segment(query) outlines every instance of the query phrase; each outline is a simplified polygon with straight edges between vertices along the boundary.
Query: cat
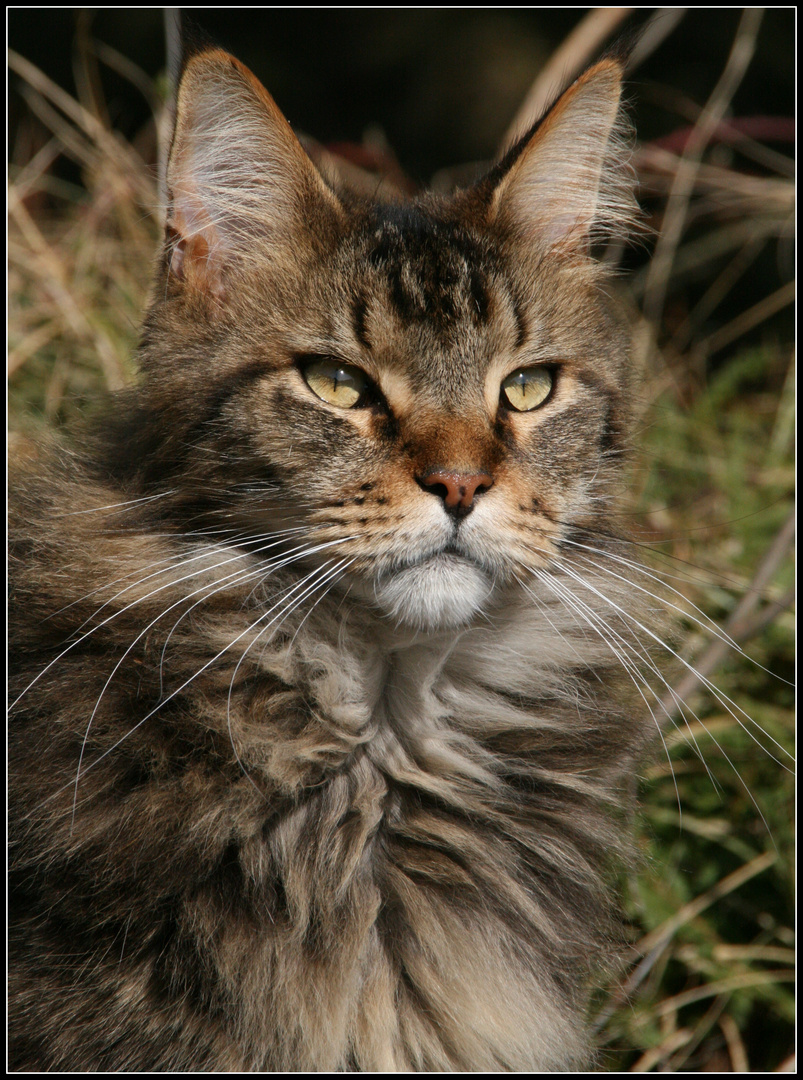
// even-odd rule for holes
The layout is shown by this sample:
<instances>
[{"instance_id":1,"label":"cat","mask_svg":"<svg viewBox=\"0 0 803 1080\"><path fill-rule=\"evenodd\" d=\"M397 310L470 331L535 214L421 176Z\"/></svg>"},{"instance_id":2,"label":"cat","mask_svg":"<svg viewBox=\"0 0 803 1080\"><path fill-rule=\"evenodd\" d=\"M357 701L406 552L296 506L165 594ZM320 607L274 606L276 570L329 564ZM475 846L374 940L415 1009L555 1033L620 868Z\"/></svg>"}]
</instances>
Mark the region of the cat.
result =
<instances>
[{"instance_id":1,"label":"cat","mask_svg":"<svg viewBox=\"0 0 803 1080\"><path fill-rule=\"evenodd\" d=\"M651 667L648 609L627 581L632 555L618 524L637 415L638 378L629 325L595 245L628 234L637 215L620 101L624 60L613 51L588 69L481 181L450 196L356 195L314 167L267 91L236 58L208 46L187 58L178 89L164 242L138 357L142 380L70 441L34 453L12 471L10 647L12 661L10 1063L15 1070L410 1071L573 1071L594 1061L585 1019L591 988L611 970L624 939L611 880L627 858L633 777L656 735L640 672Z\"/></svg>"}]
</instances>

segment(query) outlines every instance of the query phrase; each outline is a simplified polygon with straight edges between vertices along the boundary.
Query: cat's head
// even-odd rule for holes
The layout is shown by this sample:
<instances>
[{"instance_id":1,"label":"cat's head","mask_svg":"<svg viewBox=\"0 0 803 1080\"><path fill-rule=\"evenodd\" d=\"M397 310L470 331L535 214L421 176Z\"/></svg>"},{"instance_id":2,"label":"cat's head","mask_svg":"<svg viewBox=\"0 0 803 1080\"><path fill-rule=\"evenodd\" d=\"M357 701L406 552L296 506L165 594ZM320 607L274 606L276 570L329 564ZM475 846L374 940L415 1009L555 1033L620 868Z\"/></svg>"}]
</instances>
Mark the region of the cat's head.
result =
<instances>
[{"instance_id":1,"label":"cat's head","mask_svg":"<svg viewBox=\"0 0 803 1080\"><path fill-rule=\"evenodd\" d=\"M569 528L603 526L621 478L621 462L631 421L628 330L610 295L610 280L590 251L601 237L622 232L632 214L632 194L618 139L622 69L616 58L602 60L583 75L483 181L449 198L364 198L340 189L316 169L268 93L242 63L214 48L190 58L181 80L167 178L166 245L143 345L144 395L162 427L159 474L176 491L187 522L218 522L235 539L285 534L305 566L327 573L390 617L428 630L465 624L487 604L498 585L507 587L553 560Z\"/></svg>"}]
</instances>

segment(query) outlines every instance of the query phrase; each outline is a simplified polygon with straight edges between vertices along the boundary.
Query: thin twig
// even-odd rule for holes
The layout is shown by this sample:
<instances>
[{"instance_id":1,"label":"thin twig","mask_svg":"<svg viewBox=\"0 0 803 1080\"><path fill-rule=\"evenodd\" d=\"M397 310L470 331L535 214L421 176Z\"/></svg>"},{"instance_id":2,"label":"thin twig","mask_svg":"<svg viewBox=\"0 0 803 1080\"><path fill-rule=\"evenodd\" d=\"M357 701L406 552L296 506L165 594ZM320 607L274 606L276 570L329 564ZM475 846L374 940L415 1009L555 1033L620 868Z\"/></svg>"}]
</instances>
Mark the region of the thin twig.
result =
<instances>
[{"instance_id":1,"label":"thin twig","mask_svg":"<svg viewBox=\"0 0 803 1080\"><path fill-rule=\"evenodd\" d=\"M42 286L52 298L58 311L71 331L78 339L91 341L98 355L109 389L119 389L126 384L125 373L119 357L107 333L98 326L92 324L75 298L69 284L69 276L63 262L48 243L30 214L11 188L9 192L9 208L12 219L18 227L35 260L39 262L38 276Z\"/></svg>"},{"instance_id":2,"label":"thin twig","mask_svg":"<svg viewBox=\"0 0 803 1080\"><path fill-rule=\"evenodd\" d=\"M630 74L653 53L676 28L688 12L686 8L661 8L656 10L640 31L638 38L627 59L627 70Z\"/></svg>"},{"instance_id":3,"label":"thin twig","mask_svg":"<svg viewBox=\"0 0 803 1080\"><path fill-rule=\"evenodd\" d=\"M766 235L753 234L742 246L735 256L731 258L675 332L670 343L670 349L677 353L683 352L713 312L756 259L766 244Z\"/></svg>"},{"instance_id":4,"label":"thin twig","mask_svg":"<svg viewBox=\"0 0 803 1080\"><path fill-rule=\"evenodd\" d=\"M705 339L699 341L696 347L703 355L710 356L795 301L796 281L790 281L742 313L730 322Z\"/></svg>"},{"instance_id":5,"label":"thin twig","mask_svg":"<svg viewBox=\"0 0 803 1080\"><path fill-rule=\"evenodd\" d=\"M171 139L173 134L175 101L180 74L182 54L182 39L181 8L164 8L165 49L168 79L169 82L166 107L160 113L157 124L158 190L159 207L164 211L167 201L167 162Z\"/></svg>"},{"instance_id":6,"label":"thin twig","mask_svg":"<svg viewBox=\"0 0 803 1080\"><path fill-rule=\"evenodd\" d=\"M553 54L546 66L535 80L502 139L500 150L504 151L539 119L558 92L564 88L581 70L620 24L633 12L634 8L599 8L591 10L571 32L562 44Z\"/></svg>"},{"instance_id":7,"label":"thin twig","mask_svg":"<svg viewBox=\"0 0 803 1080\"><path fill-rule=\"evenodd\" d=\"M731 1071L738 1073L745 1073L750 1071L748 1054L735 1021L727 1012L720 1016L718 1023L727 1043L731 1064Z\"/></svg>"},{"instance_id":8,"label":"thin twig","mask_svg":"<svg viewBox=\"0 0 803 1080\"><path fill-rule=\"evenodd\" d=\"M153 196L152 183L144 162L126 142L114 133L105 129L99 120L34 65L13 50L8 50L8 64L11 69L60 110L97 145L109 162L114 163L129 182L134 184L139 198L149 206Z\"/></svg>"},{"instance_id":9,"label":"thin twig","mask_svg":"<svg viewBox=\"0 0 803 1080\"><path fill-rule=\"evenodd\" d=\"M704 150L722 120L729 105L750 64L755 50L757 34L763 15L761 9L747 9L743 14L725 67L690 136L669 194L663 228L654 253L649 272L643 312L654 325L660 324L673 261L686 219L688 206Z\"/></svg>"},{"instance_id":10,"label":"thin twig","mask_svg":"<svg viewBox=\"0 0 803 1080\"><path fill-rule=\"evenodd\" d=\"M748 589L723 628L723 634L715 639L704 652L701 657L690 665L695 670L689 671L662 703L662 715L666 715L667 720L674 718L680 711L680 703L685 702L698 686L716 670L733 647L724 638L729 638L738 644L748 640L748 636L757 632L766 621L762 611L762 618L755 620L750 618L792 544L795 532L795 515L793 511L767 551ZM776 615L779 609L776 602L773 610Z\"/></svg>"},{"instance_id":11,"label":"thin twig","mask_svg":"<svg viewBox=\"0 0 803 1080\"><path fill-rule=\"evenodd\" d=\"M598 1032L621 1003L629 999L651 971L661 954L681 927L696 918L710 906L774 864L779 856L774 852L763 852L716 883L713 887L686 904L677 912L658 927L644 936L635 947L642 959L626 979L611 995L603 1010L595 1018L591 1030Z\"/></svg>"},{"instance_id":12,"label":"thin twig","mask_svg":"<svg viewBox=\"0 0 803 1080\"><path fill-rule=\"evenodd\" d=\"M679 1047L685 1044L691 1033L688 1028L677 1028L667 1033L660 1044L647 1050L629 1070L633 1072L645 1072L652 1071Z\"/></svg>"}]
</instances>

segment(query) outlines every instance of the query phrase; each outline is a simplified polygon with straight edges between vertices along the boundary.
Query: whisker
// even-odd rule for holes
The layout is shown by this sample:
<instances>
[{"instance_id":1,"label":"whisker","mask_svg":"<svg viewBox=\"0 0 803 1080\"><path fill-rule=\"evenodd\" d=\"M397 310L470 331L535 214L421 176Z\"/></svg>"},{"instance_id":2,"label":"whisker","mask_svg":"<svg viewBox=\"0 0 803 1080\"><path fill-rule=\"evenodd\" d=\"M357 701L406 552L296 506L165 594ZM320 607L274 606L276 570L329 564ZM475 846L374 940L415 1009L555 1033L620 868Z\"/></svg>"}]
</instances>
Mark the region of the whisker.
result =
<instances>
[{"instance_id":1,"label":"whisker","mask_svg":"<svg viewBox=\"0 0 803 1080\"><path fill-rule=\"evenodd\" d=\"M564 526L567 531L586 535L592 538L598 538L631 548L649 552L651 556L684 568L684 574L674 575L653 569L675 580L707 586L714 578L723 586L741 593L745 591L745 583L713 568L705 567L703 577L697 576L689 571L701 571L701 566L674 553L660 550L659 545L671 543L673 538L663 538L659 540L640 540L615 531L576 525L571 522L556 518L556 522ZM636 561L634 566L643 567L642 563Z\"/></svg>"},{"instance_id":2,"label":"whisker","mask_svg":"<svg viewBox=\"0 0 803 1080\"><path fill-rule=\"evenodd\" d=\"M341 560L327 569L328 564L318 568L297 584L296 588L306 583L319 571L326 571L317 582L313 582L294 599L291 605L281 613L282 621L292 614L309 595L331 582L343 570L353 563L355 558ZM240 667L252 647L273 624L274 619L259 631L253 641L249 643L237 663L231 677L227 699L227 728L233 752L242 771L254 788L264 797L264 793L259 790L242 761L236 747L232 730L231 707L234 684ZM294 635L298 633L300 627L320 600L330 591L326 588L319 596L305 614ZM294 589L288 592L285 599L293 593Z\"/></svg>"},{"instance_id":3,"label":"whisker","mask_svg":"<svg viewBox=\"0 0 803 1080\"><path fill-rule=\"evenodd\" d=\"M660 646L677 660L689 671L696 675L700 680L747 734L751 734L733 710L735 709L744 716L747 720L751 720L748 714L716 687L710 680L703 676L687 661L662 639L631 614L626 611L588 582L581 578L568 566L564 564L560 568L593 592L614 610L645 633ZM770 754L777 763L785 768L781 763Z\"/></svg>"},{"instance_id":4,"label":"whisker","mask_svg":"<svg viewBox=\"0 0 803 1080\"><path fill-rule=\"evenodd\" d=\"M563 542L575 547L618 563L660 584L680 598L700 615L703 621L694 617L693 621L704 630L713 634L733 649L740 651L738 644L709 616L677 589L667 583L664 577L653 572L640 563L604 549L595 548L567 539ZM588 560L590 564L624 581L665 605L683 615L689 614L686 609L674 605L643 588L631 580L620 577L608 569ZM677 576L676 580L683 580Z\"/></svg>"},{"instance_id":5,"label":"whisker","mask_svg":"<svg viewBox=\"0 0 803 1080\"><path fill-rule=\"evenodd\" d=\"M560 629L550 617L548 607L538 595L529 588L521 577L514 575L515 579L523 590L531 597L542 615L552 628L555 633L575 655L576 659L601 682L601 677L598 673L593 671L587 661L571 641ZM573 609L567 609L573 614ZM578 625L576 618L574 625Z\"/></svg>"},{"instance_id":6,"label":"whisker","mask_svg":"<svg viewBox=\"0 0 803 1080\"><path fill-rule=\"evenodd\" d=\"M642 689L642 685L652 693L657 703L663 710L663 706L637 664L627 658L627 650L633 651L664 682L662 675L646 654L613 630L598 612L582 601L563 582L559 582L551 573L541 570L534 570L534 575L542 581L590 626L594 633L604 641L612 653L622 665L645 704L663 745L669 762L680 813L682 814L682 805L673 766L663 734L662 727L655 714ZM704 768L708 769L703 757L699 754ZM621 642L621 648L615 644L616 638Z\"/></svg>"},{"instance_id":7,"label":"whisker","mask_svg":"<svg viewBox=\"0 0 803 1080\"><path fill-rule=\"evenodd\" d=\"M128 580L145 570L158 566L162 568L136 580L127 589L118 591L89 617L94 618L107 606L131 589L163 573L167 573L176 564L188 565L192 562L208 557L208 550L189 557L184 550L165 559L153 562L107 583L110 587ZM57 610L44 621L51 619L67 611L105 589L106 585L104 584ZM233 537L229 545L232 549L237 545L248 542L255 542L266 537L264 533L257 536L240 539ZM300 527L269 534L271 538L288 535L292 533L306 533L305 528ZM91 619L88 618L76 628L76 632L80 631ZM241 557L250 553L244 552L234 557ZM176 534L183 537L188 534ZM175 534L166 534L172 538Z\"/></svg>"},{"instance_id":8,"label":"whisker","mask_svg":"<svg viewBox=\"0 0 803 1080\"><path fill-rule=\"evenodd\" d=\"M83 757L93 722L103 697L117 672L136 645L147 633L171 611L184 604L193 596L202 593L201 599L191 606L190 611L197 607L201 603L207 601L210 597L225 589L229 588L244 578L246 580L253 576L265 576L265 564L242 571L238 571L214 582L215 587L210 589L208 584L181 598L162 612L143 629L139 633L129 645L112 670L99 694L86 728L80 751L75 783L75 795L73 809L73 820L75 815L78 785L80 778L87 771L82 769ZM313 553L331 546L345 542L345 538L311 547L303 547L293 559L285 558L281 565L289 561L296 561ZM202 671L221 656L226 651L225 649L200 670ZM184 612L181 617L168 634L168 641L179 622L188 612ZM164 651L168 645L166 641L162 653L162 664L164 659ZM175 691L164 701L168 701L179 691ZM160 663L160 689L162 685L161 680L162 666ZM183 689L191 680L178 689ZM230 643L235 644L239 637ZM111 749L115 748L120 743L118 742ZM90 635L86 634L82 640ZM138 723L132 731L137 729ZM271 567L271 571L277 567ZM225 565L225 563L215 565ZM160 590L155 590L154 594ZM150 712L149 716L154 714ZM105 756L104 754L98 760Z\"/></svg>"},{"instance_id":9,"label":"whisker","mask_svg":"<svg viewBox=\"0 0 803 1080\"><path fill-rule=\"evenodd\" d=\"M147 503L175 494L175 491L170 490L157 493L153 495L145 496L139 498L76 511L69 511L62 514L55 514L51 517L55 520L84 515L111 510L119 510L123 512L140 506Z\"/></svg>"},{"instance_id":10,"label":"whisker","mask_svg":"<svg viewBox=\"0 0 803 1080\"><path fill-rule=\"evenodd\" d=\"M684 601L685 607L678 607L672 604L665 598L642 588L629 578L619 578L628 584L656 600L664 607L670 607L682 616L690 619L705 632L711 634L756 667L789 686L794 686L795 684L767 668L748 655L726 630L681 592L668 585L663 575L654 574L642 564L605 550L582 545L568 539L566 543L620 563L629 569L638 572L662 585ZM588 561L590 565L594 565L603 572L616 576L610 569ZM690 614L689 607L697 612L705 621L701 621ZM676 580L685 580L673 575L665 575Z\"/></svg>"},{"instance_id":11,"label":"whisker","mask_svg":"<svg viewBox=\"0 0 803 1080\"><path fill-rule=\"evenodd\" d=\"M586 564L594 567L604 573L626 584L629 588L633 588L641 592L660 603L664 606L672 609L683 615L685 615L704 630L718 630L715 623L710 627L686 611L654 593L640 586L635 582L616 573L608 567L602 566L587 557L584 560ZM735 703L731 702L735 708L739 710L747 721L757 727L761 733L765 735L784 753L788 753L785 748L760 727L752 717L739 706ZM713 633L719 640L733 648L735 652L753 662L743 651L725 632ZM688 670L702 679L699 672L691 665L683 661ZM755 662L757 667L771 674L764 666ZM662 646L671 652L672 651L665 642L660 642ZM706 684L710 690L715 685L711 683ZM761 745L755 737L751 735L757 745ZM707 621L708 617L704 613L700 612ZM698 612L700 609L693 605ZM789 685L787 680L781 679ZM678 654L673 653L673 655L678 656ZM724 703L718 698L723 705Z\"/></svg>"},{"instance_id":12,"label":"whisker","mask_svg":"<svg viewBox=\"0 0 803 1080\"><path fill-rule=\"evenodd\" d=\"M616 611L628 621L633 623L665 650L672 655L690 670L695 670L665 642L646 627L638 619L626 612L612 600L574 572L570 567L563 565L561 569L584 587L589 589L611 608ZM694 712L690 710L717 747L735 774L771 836L771 832L761 809L730 758L716 738L706 727L704 723ZM739 718L733 710L743 711L707 679L701 676L701 680L707 685L713 695L723 706L744 731L760 746L761 745ZM766 747L762 747L765 753L781 767L789 771ZM681 708L680 713L688 729L688 723ZM660 678L672 693L665 679ZM706 765L707 772L711 775Z\"/></svg>"},{"instance_id":13,"label":"whisker","mask_svg":"<svg viewBox=\"0 0 803 1080\"><path fill-rule=\"evenodd\" d=\"M78 785L81 778L126 740L160 709L188 686L247 634L265 617L280 604L276 603L253 623L230 641L227 645L208 661L188 679L166 697L153 709L143 717L118 740L85 768L81 767L84 750L89 730L97 709L97 702L89 722L82 747L75 782L75 793L73 809L73 822L76 810ZM351 538L341 538L340 540L328 542L331 546ZM102 695L109 683L108 679L100 695ZM118 661L114 671L120 666ZM160 620L165 613L159 616ZM130 646L126 653L130 651Z\"/></svg>"},{"instance_id":14,"label":"whisker","mask_svg":"<svg viewBox=\"0 0 803 1080\"><path fill-rule=\"evenodd\" d=\"M46 673L66 655L93 634L138 605L146 602L161 592L179 585L203 573L211 571L254 554L254 552L237 552L222 561L169 581L108 616L74 641L41 670L12 703L11 707L17 704ZM95 616L115 599L122 596L144 582L168 572L171 567L165 567L132 584L119 592L96 611ZM209 557L209 552L202 552L183 561L185 566ZM275 545L271 542L265 549ZM86 619L79 629L86 625Z\"/></svg>"},{"instance_id":15,"label":"whisker","mask_svg":"<svg viewBox=\"0 0 803 1080\"><path fill-rule=\"evenodd\" d=\"M213 589L185 611L181 615L168 634L163 646L162 655L163 661L171 637L183 619L208 598L225 588L253 578L257 583L241 604L241 609L253 595L257 587L274 572L302 559L336 545L352 540L352 535L332 541L328 541L318 545L301 545L246 570L219 580L224 581L220 588ZM275 545L270 544L249 554L256 554Z\"/></svg>"}]
</instances>

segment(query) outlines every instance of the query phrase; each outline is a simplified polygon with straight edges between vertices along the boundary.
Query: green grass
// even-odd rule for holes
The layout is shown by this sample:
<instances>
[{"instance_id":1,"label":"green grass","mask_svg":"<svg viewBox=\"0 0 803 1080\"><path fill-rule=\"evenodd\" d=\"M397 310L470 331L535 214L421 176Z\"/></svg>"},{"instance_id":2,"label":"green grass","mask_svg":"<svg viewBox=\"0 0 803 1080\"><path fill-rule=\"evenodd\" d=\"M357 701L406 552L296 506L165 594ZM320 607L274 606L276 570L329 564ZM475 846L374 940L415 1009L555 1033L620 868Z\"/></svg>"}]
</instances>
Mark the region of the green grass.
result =
<instances>
[{"instance_id":1,"label":"green grass","mask_svg":"<svg viewBox=\"0 0 803 1080\"><path fill-rule=\"evenodd\" d=\"M745 643L745 657L731 650L711 679L734 706L727 707L708 692L695 692L688 700L688 725L667 733L667 753L645 772L638 837L645 865L641 875L627 883L626 896L634 934L634 964L622 981L621 999L601 1001L601 1040L609 1068L670 1071L778 1069L794 1049L794 788L791 755L794 751L794 692L794 626L792 613L785 609ZM738 352L683 409L671 393L657 401L645 442L648 473L640 501L645 519L664 540L651 564L676 576L673 585L720 624L726 624L793 508L794 468L785 410L794 387L788 377L789 350L769 347ZM681 653L692 662L706 650L711 638L689 619L680 621ZM782 599L794 581L788 553L762 591L759 613L767 601Z\"/></svg>"}]
</instances>

